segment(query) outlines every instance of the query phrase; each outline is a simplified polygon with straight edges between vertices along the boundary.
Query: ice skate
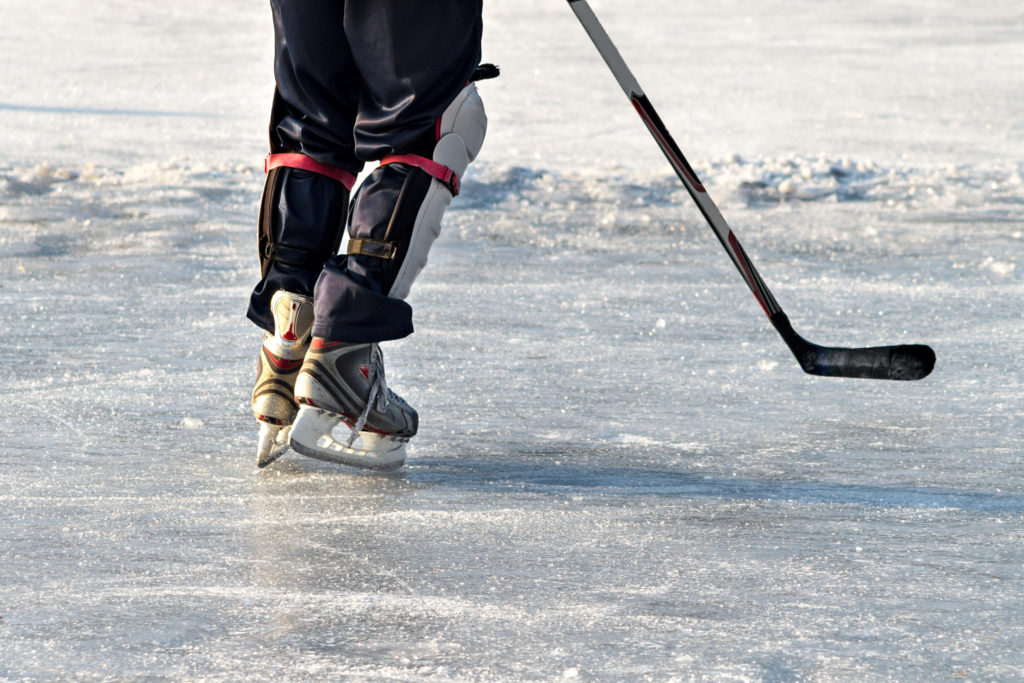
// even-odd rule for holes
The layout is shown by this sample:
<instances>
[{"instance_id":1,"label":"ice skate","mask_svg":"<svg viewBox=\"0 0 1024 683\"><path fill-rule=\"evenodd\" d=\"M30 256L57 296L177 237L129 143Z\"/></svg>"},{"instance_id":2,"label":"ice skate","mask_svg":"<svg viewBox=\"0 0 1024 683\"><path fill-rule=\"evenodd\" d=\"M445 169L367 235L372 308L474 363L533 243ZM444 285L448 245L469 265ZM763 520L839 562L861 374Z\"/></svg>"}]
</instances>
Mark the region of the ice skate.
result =
<instances>
[{"instance_id":1,"label":"ice skate","mask_svg":"<svg viewBox=\"0 0 1024 683\"><path fill-rule=\"evenodd\" d=\"M258 359L258 374L252 397L252 410L260 425L257 466L262 468L279 458L288 447L288 433L297 411L294 395L295 382L308 348L314 316L312 298L280 290L272 297L271 306L275 323L275 333L265 333Z\"/></svg>"},{"instance_id":2,"label":"ice skate","mask_svg":"<svg viewBox=\"0 0 1024 683\"><path fill-rule=\"evenodd\" d=\"M388 470L396 469L404 463L406 442L417 433L418 415L405 401L386 387L382 353L377 344L347 344L314 338L295 385L295 395L299 410L289 436L291 447L298 453L314 458L367 469ZM338 430L338 439L332 432L341 424Z\"/></svg>"}]
</instances>

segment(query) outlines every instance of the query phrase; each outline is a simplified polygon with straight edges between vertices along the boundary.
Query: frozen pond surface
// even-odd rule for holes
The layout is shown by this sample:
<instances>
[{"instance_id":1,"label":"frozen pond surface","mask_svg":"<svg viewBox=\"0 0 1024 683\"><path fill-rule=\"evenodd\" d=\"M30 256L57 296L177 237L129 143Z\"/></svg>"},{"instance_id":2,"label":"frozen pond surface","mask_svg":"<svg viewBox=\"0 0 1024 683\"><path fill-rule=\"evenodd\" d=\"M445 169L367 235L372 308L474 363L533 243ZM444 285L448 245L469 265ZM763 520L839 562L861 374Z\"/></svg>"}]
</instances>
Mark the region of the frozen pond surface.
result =
<instances>
[{"instance_id":1,"label":"frozen pond surface","mask_svg":"<svg viewBox=\"0 0 1024 683\"><path fill-rule=\"evenodd\" d=\"M390 476L368 475L289 455L264 472L255 470L255 425L247 409L259 336L242 314L256 271L253 241L270 74L269 10L243 2L177 3L173 10L44 0L9 10L0 37L6 67L0 91L0 302L7 426L0 435L0 679L690 680L1018 679L1024 676L1024 265L1024 16L1018 3L899 2L870 8L839 3L726 2L695 15L685 3L593 4L800 333L823 345L930 343L939 357L932 377L914 384L805 377L779 340L562 2L490 4L485 52L506 74L482 88L493 128L413 295L418 333L386 348L390 383L421 411L422 427L405 468Z\"/></svg>"}]
</instances>

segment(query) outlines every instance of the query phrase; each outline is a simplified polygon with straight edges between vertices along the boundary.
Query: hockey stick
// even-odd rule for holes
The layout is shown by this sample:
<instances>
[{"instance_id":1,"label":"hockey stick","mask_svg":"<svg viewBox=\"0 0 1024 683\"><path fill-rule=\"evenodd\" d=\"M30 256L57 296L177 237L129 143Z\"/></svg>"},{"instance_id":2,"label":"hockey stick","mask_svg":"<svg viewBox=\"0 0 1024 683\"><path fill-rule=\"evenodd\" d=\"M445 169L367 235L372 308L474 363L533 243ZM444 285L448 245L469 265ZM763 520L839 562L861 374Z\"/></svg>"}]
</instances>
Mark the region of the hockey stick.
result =
<instances>
[{"instance_id":1,"label":"hockey stick","mask_svg":"<svg viewBox=\"0 0 1024 683\"><path fill-rule=\"evenodd\" d=\"M586 0L568 0L570 6L660 148L695 202L774 327L807 373L824 376L902 380L916 380L927 376L934 369L935 353L930 347L923 345L904 345L858 348L826 347L811 343L795 332L788 318L779 305L675 142Z\"/></svg>"}]
</instances>

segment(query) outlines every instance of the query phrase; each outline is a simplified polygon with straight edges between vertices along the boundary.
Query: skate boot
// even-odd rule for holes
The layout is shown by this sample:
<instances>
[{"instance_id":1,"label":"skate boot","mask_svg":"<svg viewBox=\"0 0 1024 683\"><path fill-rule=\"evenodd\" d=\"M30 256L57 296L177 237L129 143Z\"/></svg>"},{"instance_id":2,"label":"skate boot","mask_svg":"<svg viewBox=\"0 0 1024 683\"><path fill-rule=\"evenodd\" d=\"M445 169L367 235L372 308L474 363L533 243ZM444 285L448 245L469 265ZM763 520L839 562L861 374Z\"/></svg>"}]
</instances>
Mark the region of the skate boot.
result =
<instances>
[{"instance_id":1,"label":"skate boot","mask_svg":"<svg viewBox=\"0 0 1024 683\"><path fill-rule=\"evenodd\" d=\"M290 445L298 453L314 458L362 468L384 470L396 469L404 463L406 442L417 433L418 418L416 411L386 386L382 354L377 343L352 344L327 341L314 337L295 385L295 396L300 409L290 432ZM341 422L348 427L348 433L340 436L343 441L337 441L331 432Z\"/></svg>"},{"instance_id":2,"label":"skate boot","mask_svg":"<svg viewBox=\"0 0 1024 683\"><path fill-rule=\"evenodd\" d=\"M288 433L297 411L294 395L295 382L310 343L310 336L314 318L312 298L279 289L270 301L275 323L275 332L264 335L257 366L258 374L252 397L252 410L260 425L257 467L264 467L280 457L288 447Z\"/></svg>"}]
</instances>

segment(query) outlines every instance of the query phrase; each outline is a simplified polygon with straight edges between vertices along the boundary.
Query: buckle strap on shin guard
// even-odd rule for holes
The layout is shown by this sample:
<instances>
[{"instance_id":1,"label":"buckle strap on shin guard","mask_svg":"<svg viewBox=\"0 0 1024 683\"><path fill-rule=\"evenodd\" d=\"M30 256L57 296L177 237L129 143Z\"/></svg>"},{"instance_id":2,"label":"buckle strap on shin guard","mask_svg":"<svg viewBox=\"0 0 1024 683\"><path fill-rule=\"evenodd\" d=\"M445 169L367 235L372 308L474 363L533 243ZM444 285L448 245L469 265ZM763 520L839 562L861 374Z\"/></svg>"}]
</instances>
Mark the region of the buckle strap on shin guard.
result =
<instances>
[{"instance_id":1,"label":"buckle strap on shin guard","mask_svg":"<svg viewBox=\"0 0 1024 683\"><path fill-rule=\"evenodd\" d=\"M303 154L295 153L271 154L265 158L264 168L265 172L280 167L288 167L318 173L342 183L350 192L356 183L356 175L343 169L318 162Z\"/></svg>"},{"instance_id":2,"label":"buckle strap on shin guard","mask_svg":"<svg viewBox=\"0 0 1024 683\"><path fill-rule=\"evenodd\" d=\"M459 195L460 182L457 174L450 168L423 156L411 154L385 156L379 164L402 163L419 168L445 185L451 193L453 197Z\"/></svg>"},{"instance_id":3,"label":"buckle strap on shin guard","mask_svg":"<svg viewBox=\"0 0 1024 683\"><path fill-rule=\"evenodd\" d=\"M348 243L347 250L347 255L362 255L374 257L390 261L395 259L398 250L397 245L393 242L380 241L367 238L351 238Z\"/></svg>"},{"instance_id":4,"label":"buckle strap on shin guard","mask_svg":"<svg viewBox=\"0 0 1024 683\"><path fill-rule=\"evenodd\" d=\"M313 251L291 247L281 244L274 244L269 246L266 256L268 260L272 260L276 262L309 270L313 270L322 266L323 257Z\"/></svg>"}]
</instances>

